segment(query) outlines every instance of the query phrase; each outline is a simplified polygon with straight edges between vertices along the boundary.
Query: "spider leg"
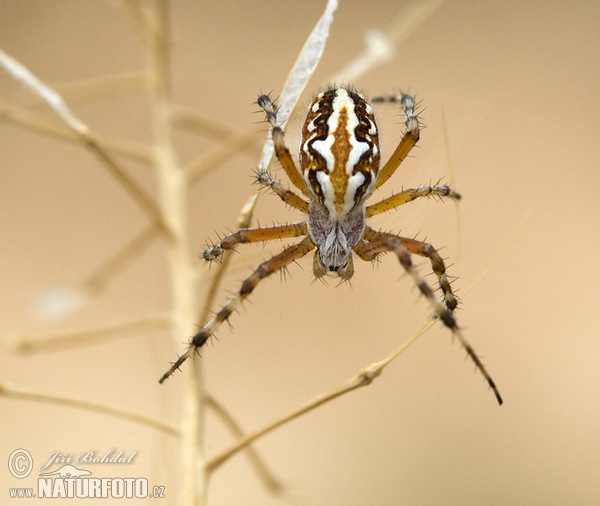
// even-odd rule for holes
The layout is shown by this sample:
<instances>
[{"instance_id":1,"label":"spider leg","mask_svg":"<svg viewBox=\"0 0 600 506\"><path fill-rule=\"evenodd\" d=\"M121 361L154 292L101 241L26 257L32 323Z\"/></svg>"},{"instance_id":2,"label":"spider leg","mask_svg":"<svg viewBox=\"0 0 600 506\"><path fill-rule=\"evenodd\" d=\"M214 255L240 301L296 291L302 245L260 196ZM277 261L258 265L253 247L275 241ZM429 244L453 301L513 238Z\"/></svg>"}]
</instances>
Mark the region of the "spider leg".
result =
<instances>
[{"instance_id":1,"label":"spider leg","mask_svg":"<svg viewBox=\"0 0 600 506\"><path fill-rule=\"evenodd\" d=\"M371 241L386 237L398 239L404 248L409 252L429 259L434 273L438 279L439 285L442 291L444 302L447 308L452 311L457 307L458 301L452 290L450 281L447 276L445 264L438 252L432 244L414 239L407 238L384 232L378 232L367 226L364 234L364 238Z\"/></svg>"},{"instance_id":2,"label":"spider leg","mask_svg":"<svg viewBox=\"0 0 600 506\"><path fill-rule=\"evenodd\" d=\"M378 174L373 190L377 189L387 182L419 140L420 128L418 118L414 110L415 105L413 97L407 94L403 94L398 97L392 97L388 100L395 101L399 101L405 113L406 117L405 123L406 129L402 138L391 157L381 169ZM384 101L381 99L374 99L373 102L379 102Z\"/></svg>"},{"instance_id":3,"label":"spider leg","mask_svg":"<svg viewBox=\"0 0 600 506\"><path fill-rule=\"evenodd\" d=\"M309 205L305 200L292 191L285 188L281 183L265 170L259 170L256 175L258 183L269 188L284 202L292 207L301 211L307 214Z\"/></svg>"},{"instance_id":4,"label":"spider leg","mask_svg":"<svg viewBox=\"0 0 600 506\"><path fill-rule=\"evenodd\" d=\"M294 223L269 227L251 228L240 229L233 233L223 238L219 243L212 246L203 252L203 258L208 261L216 260L223 255L224 251L233 249L239 244L268 241L278 239L297 237L307 235L308 231L307 226L305 222Z\"/></svg>"},{"instance_id":5,"label":"spider leg","mask_svg":"<svg viewBox=\"0 0 600 506\"><path fill-rule=\"evenodd\" d=\"M285 249L280 253L261 263L243 283L238 291L216 314L202 329L191 338L188 348L161 378L158 382L163 383L176 370L196 351L205 344L209 337L215 333L223 322L225 322L240 305L254 290L261 281L272 274L279 271L308 253L315 247L310 238L306 237L300 242Z\"/></svg>"},{"instance_id":6,"label":"spider leg","mask_svg":"<svg viewBox=\"0 0 600 506\"><path fill-rule=\"evenodd\" d=\"M266 115L267 120L271 126L271 135L273 142L276 156L291 182L295 186L306 196L310 198L310 193L300 172L294 162L290 152L285 143L285 136L282 128L277 116L277 108L271 99L269 95L260 95L257 101L258 105L262 108Z\"/></svg>"},{"instance_id":7,"label":"spider leg","mask_svg":"<svg viewBox=\"0 0 600 506\"><path fill-rule=\"evenodd\" d=\"M366 216L369 217L385 212L422 197L436 196L442 198L449 198L455 200L459 200L461 196L446 185L437 185L421 186L414 188L409 188L366 207Z\"/></svg>"},{"instance_id":8,"label":"spider leg","mask_svg":"<svg viewBox=\"0 0 600 506\"><path fill-rule=\"evenodd\" d=\"M491 376L470 344L463 335L451 310L446 307L435 297L432 289L413 264L411 255L403 243L403 238L389 234L379 233L372 230L369 233L370 242L361 242L353 249L362 259L368 261L373 260L379 253L392 252L396 254L401 265L412 278L421 293L428 301L437 316L459 341L467 353L481 373L494 393L499 405L504 402Z\"/></svg>"}]
</instances>

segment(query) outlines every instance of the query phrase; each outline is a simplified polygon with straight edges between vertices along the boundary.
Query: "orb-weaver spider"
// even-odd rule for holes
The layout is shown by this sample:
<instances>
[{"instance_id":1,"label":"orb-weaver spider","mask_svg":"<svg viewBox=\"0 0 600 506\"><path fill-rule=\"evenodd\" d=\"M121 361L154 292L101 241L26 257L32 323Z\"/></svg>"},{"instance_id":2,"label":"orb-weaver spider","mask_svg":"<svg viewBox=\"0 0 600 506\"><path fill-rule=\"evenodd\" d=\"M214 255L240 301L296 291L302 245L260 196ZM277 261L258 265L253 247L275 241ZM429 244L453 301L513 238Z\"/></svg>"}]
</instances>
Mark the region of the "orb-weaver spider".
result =
<instances>
[{"instance_id":1,"label":"orb-weaver spider","mask_svg":"<svg viewBox=\"0 0 600 506\"><path fill-rule=\"evenodd\" d=\"M453 314L457 301L450 284L443 259L431 244L414 239L376 230L367 225L367 218L390 210L421 197L434 196L456 200L461 197L448 186L439 184L407 189L373 204L364 204L373 191L386 183L419 140L420 127L413 98L406 94L372 101L398 101L406 114L406 131L391 157L381 168L378 132L372 107L362 94L349 87L331 87L317 94L310 106L302 129L298 170L285 143L283 130L277 116L277 108L268 95L261 95L257 102L264 112L269 123L276 156L291 182L303 196L289 190L265 170L258 170L257 182L270 189L290 206L306 214L305 221L270 227L240 229L206 250L203 255L207 261L219 259L223 253L239 244L298 237L304 238L263 262L245 279L237 292L221 310L192 337L187 350L160 379L161 384L226 321L262 280L314 250L313 271L315 278L330 275L349 281L354 272L352 253L364 261L373 261L379 254L390 252L395 254L403 268L413 279L420 292L429 302L437 316L460 342L490 386L501 405L502 399L494 382L476 353L464 337ZM412 263L412 254L429 259L443 295L443 303L436 298L432 289Z\"/></svg>"}]
</instances>

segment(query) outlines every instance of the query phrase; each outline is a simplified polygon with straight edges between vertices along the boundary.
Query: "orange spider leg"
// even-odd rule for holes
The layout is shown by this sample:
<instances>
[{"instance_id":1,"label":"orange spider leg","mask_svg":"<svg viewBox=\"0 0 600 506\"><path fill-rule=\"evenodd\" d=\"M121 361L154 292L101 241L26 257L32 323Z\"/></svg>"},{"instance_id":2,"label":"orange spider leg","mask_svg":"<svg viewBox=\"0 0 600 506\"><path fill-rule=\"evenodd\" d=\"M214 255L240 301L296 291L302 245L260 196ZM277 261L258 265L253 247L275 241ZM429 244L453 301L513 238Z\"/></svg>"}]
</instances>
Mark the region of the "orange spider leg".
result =
<instances>
[{"instance_id":1,"label":"orange spider leg","mask_svg":"<svg viewBox=\"0 0 600 506\"><path fill-rule=\"evenodd\" d=\"M285 188L281 183L267 172L259 170L256 175L258 183L270 188L281 200L292 207L305 213L309 212L308 211L309 204L294 192Z\"/></svg>"},{"instance_id":2,"label":"orange spider leg","mask_svg":"<svg viewBox=\"0 0 600 506\"><path fill-rule=\"evenodd\" d=\"M444 303L451 312L457 307L458 301L451 287L451 284L446 273L446 269L444 261L432 244L414 239L407 238L393 234L384 232L378 232L367 226L363 237L367 240L377 240L383 237L388 237L400 240L402 244L409 252L429 259L434 273L437 276L439 284L443 294Z\"/></svg>"},{"instance_id":3,"label":"orange spider leg","mask_svg":"<svg viewBox=\"0 0 600 506\"><path fill-rule=\"evenodd\" d=\"M292 183L296 187L306 196L310 198L310 194L305 182L292 157L290 152L285 143L285 134L277 118L277 108L268 95L261 95L257 101L258 105L262 108L266 115L268 121L271 126L271 136L273 141L276 157Z\"/></svg>"},{"instance_id":4,"label":"orange spider leg","mask_svg":"<svg viewBox=\"0 0 600 506\"><path fill-rule=\"evenodd\" d=\"M203 258L208 261L218 259L225 251L234 249L236 245L241 244L267 241L279 239L297 237L307 235L307 226L305 222L289 224L268 227L239 229L235 232L225 237L218 243L205 250L203 254Z\"/></svg>"},{"instance_id":5,"label":"orange spider leg","mask_svg":"<svg viewBox=\"0 0 600 506\"><path fill-rule=\"evenodd\" d=\"M390 158L379 172L373 190L377 189L387 182L419 140L420 132L419 122L414 110L414 99L408 95L404 94L399 97L391 97L390 101L400 101L403 109L406 115L406 119L405 123L407 128L400 142L393 153ZM382 101L382 99L375 99L374 102L378 101Z\"/></svg>"},{"instance_id":6,"label":"orange spider leg","mask_svg":"<svg viewBox=\"0 0 600 506\"><path fill-rule=\"evenodd\" d=\"M405 246L403 238L389 234L381 233L370 230L368 235L372 239L366 243L362 242L357 245L354 250L363 260L371 261L379 254L389 252L395 253L401 265L411 277L421 293L427 300L437 316L459 341L483 376L494 393L499 404L504 402L491 376L470 344L463 335L451 310L444 306L434 295L433 291L427 282L413 264L411 255Z\"/></svg>"},{"instance_id":7,"label":"orange spider leg","mask_svg":"<svg viewBox=\"0 0 600 506\"><path fill-rule=\"evenodd\" d=\"M446 185L434 185L432 186L420 186L416 188L407 189L366 207L366 216L370 217L378 214L383 213L419 198L433 196L443 198L447 197L458 201L462 196Z\"/></svg>"},{"instance_id":8,"label":"orange spider leg","mask_svg":"<svg viewBox=\"0 0 600 506\"><path fill-rule=\"evenodd\" d=\"M288 247L283 251L260 264L249 277L244 280L238 292L215 315L198 333L191 338L188 348L172 365L158 382L163 383L176 370L197 350L206 343L210 336L216 332L222 323L226 321L240 305L254 290L261 281L272 274L283 269L293 262L304 256L315 247L310 238L306 237L299 243Z\"/></svg>"}]
</instances>

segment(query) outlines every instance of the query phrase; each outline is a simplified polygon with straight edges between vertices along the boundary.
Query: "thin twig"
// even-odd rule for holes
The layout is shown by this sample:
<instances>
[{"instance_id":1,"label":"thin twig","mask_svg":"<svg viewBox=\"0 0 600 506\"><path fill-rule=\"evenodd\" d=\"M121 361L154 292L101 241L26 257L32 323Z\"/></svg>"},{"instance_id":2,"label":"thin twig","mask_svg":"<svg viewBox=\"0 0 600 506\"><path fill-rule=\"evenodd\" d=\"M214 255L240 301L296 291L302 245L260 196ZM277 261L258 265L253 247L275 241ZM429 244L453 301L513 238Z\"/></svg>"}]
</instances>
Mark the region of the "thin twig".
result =
<instances>
[{"instance_id":1,"label":"thin twig","mask_svg":"<svg viewBox=\"0 0 600 506\"><path fill-rule=\"evenodd\" d=\"M238 134L238 130L223 123L212 117L207 116L196 110L182 105L174 104L172 112L172 122L174 127L193 131L201 134L207 137L219 140L224 140L231 136ZM263 143L257 141L256 147L261 147Z\"/></svg>"},{"instance_id":2,"label":"thin twig","mask_svg":"<svg viewBox=\"0 0 600 506\"><path fill-rule=\"evenodd\" d=\"M246 453L251 463L259 477L267 489L273 493L281 493L284 489L283 485L273 474L268 468L266 464L252 446L246 447ZM223 422L236 438L241 439L245 437L245 433L230 413L217 400L210 396L206 396L205 400L207 407L211 409Z\"/></svg>"},{"instance_id":3,"label":"thin twig","mask_svg":"<svg viewBox=\"0 0 600 506\"><path fill-rule=\"evenodd\" d=\"M82 135L86 143L98 158L103 161L106 167L136 202L140 207L166 236L172 237L172 232L165 222L158 208L147 193L132 179L112 154L104 148L98 140L90 134Z\"/></svg>"},{"instance_id":4,"label":"thin twig","mask_svg":"<svg viewBox=\"0 0 600 506\"><path fill-rule=\"evenodd\" d=\"M372 30L368 31L365 38L366 44L365 50L345 66L331 81L336 83L352 82L379 64L392 59L394 52L394 47L398 45L412 33L441 6L443 0L422 0L417 3L410 5L401 12L387 32Z\"/></svg>"},{"instance_id":5,"label":"thin twig","mask_svg":"<svg viewBox=\"0 0 600 506\"><path fill-rule=\"evenodd\" d=\"M87 101L108 97L112 98L116 96L121 96L127 94L133 94L146 93L148 86L148 75L146 71L134 71L124 73L94 77L83 80L62 83L54 87L61 95L64 99L68 99L70 103L78 101Z\"/></svg>"},{"instance_id":6,"label":"thin twig","mask_svg":"<svg viewBox=\"0 0 600 506\"><path fill-rule=\"evenodd\" d=\"M90 411L94 411L103 414L128 420L155 428L173 435L179 435L179 430L177 426L149 416L113 406L63 394L59 394L37 391L17 386L11 383L0 381L0 396L62 405Z\"/></svg>"},{"instance_id":7,"label":"thin twig","mask_svg":"<svg viewBox=\"0 0 600 506\"><path fill-rule=\"evenodd\" d=\"M92 292L101 291L108 282L143 252L147 249L147 248L157 236L158 230L154 225L150 225L138 233L116 252L93 271L83 283L84 287L88 288Z\"/></svg>"},{"instance_id":8,"label":"thin twig","mask_svg":"<svg viewBox=\"0 0 600 506\"><path fill-rule=\"evenodd\" d=\"M120 95L138 93L146 93L148 86L148 74L144 71L132 71L110 75L105 75L74 81L59 83L54 85L54 89L63 99L71 104L80 101L88 102L92 100L108 97L113 98ZM38 95L34 95L25 103L29 106L37 106L45 101Z\"/></svg>"},{"instance_id":9,"label":"thin twig","mask_svg":"<svg viewBox=\"0 0 600 506\"><path fill-rule=\"evenodd\" d=\"M7 341L7 347L16 352L23 353L43 352L89 344L94 342L131 336L131 334L168 326L171 322L171 316L167 313L158 313L153 315L146 315L128 322L108 325L103 327L83 331L44 337L34 337L26 335L17 336Z\"/></svg>"},{"instance_id":10,"label":"thin twig","mask_svg":"<svg viewBox=\"0 0 600 506\"><path fill-rule=\"evenodd\" d=\"M260 438L296 418L313 410L322 405L354 390L368 385L382 373L383 369L434 325L439 321L431 320L414 334L399 347L382 360L373 364L362 370L356 375L340 386L318 396L307 403L240 439L230 447L209 459L206 463L207 469L210 473L235 454Z\"/></svg>"},{"instance_id":11,"label":"thin twig","mask_svg":"<svg viewBox=\"0 0 600 506\"><path fill-rule=\"evenodd\" d=\"M204 176L209 173L230 158L240 152L247 147L254 145L260 137L260 133L253 129L235 133L231 135L206 152L201 154L186 164L185 170L188 175L188 181L192 184L196 183L200 177Z\"/></svg>"},{"instance_id":12,"label":"thin twig","mask_svg":"<svg viewBox=\"0 0 600 506\"><path fill-rule=\"evenodd\" d=\"M89 301L90 297L99 295L116 276L140 255L158 236L160 231L153 223L145 229L138 233L117 251L99 265L90 275L77 285L55 287L38 294L35 299L34 312L41 317L50 317L54 318L66 316Z\"/></svg>"},{"instance_id":13,"label":"thin twig","mask_svg":"<svg viewBox=\"0 0 600 506\"><path fill-rule=\"evenodd\" d=\"M402 42L416 30L441 6L444 0L430 0L424 1L420 0L412 5L407 11L398 16L388 32L388 38L394 45L398 45Z\"/></svg>"}]
</instances>

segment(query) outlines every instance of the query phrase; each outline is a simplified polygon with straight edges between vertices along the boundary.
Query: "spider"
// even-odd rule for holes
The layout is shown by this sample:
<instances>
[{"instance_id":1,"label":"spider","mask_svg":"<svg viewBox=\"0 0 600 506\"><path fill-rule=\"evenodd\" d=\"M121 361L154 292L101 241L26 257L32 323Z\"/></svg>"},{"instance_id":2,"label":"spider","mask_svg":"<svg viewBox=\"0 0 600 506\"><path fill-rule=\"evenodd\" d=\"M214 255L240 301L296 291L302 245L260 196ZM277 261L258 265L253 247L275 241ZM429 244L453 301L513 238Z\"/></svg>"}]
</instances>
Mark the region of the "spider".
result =
<instances>
[{"instance_id":1,"label":"spider","mask_svg":"<svg viewBox=\"0 0 600 506\"><path fill-rule=\"evenodd\" d=\"M354 275L353 254L365 261L373 261L381 254L388 252L395 254L404 270L408 273L437 316L460 342L493 391L499 404L503 402L496 385L472 347L464 337L453 313L458 303L447 275L444 261L435 248L429 243L373 229L366 223L369 217L385 212L422 197L434 196L458 200L461 196L448 186L439 184L409 188L370 205L365 204L371 194L387 182L419 140L420 126L413 97L407 94L374 99L373 103L386 101L399 102L404 112L406 129L398 145L388 161L381 168L378 132L372 106L360 92L348 86L327 88L316 95L310 104L301 135L298 169L285 142L285 135L278 117L278 108L267 94L259 96L257 103L263 111L270 126L276 157L291 182L301 194L287 189L265 169L257 171L257 182L272 191L287 204L306 215L304 221L268 227L239 229L203 252L206 261L216 260L239 244L302 237L304 238L263 262L245 279L236 294L191 338L188 348L160 379L161 384L188 358L205 343L264 279L314 250L313 272L316 279L328 275L347 281ZM417 255L428 259L437 278L444 302L437 299L433 290L413 264L412 255Z\"/></svg>"}]
</instances>

